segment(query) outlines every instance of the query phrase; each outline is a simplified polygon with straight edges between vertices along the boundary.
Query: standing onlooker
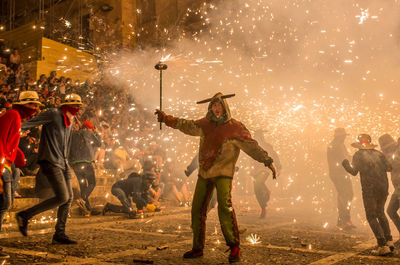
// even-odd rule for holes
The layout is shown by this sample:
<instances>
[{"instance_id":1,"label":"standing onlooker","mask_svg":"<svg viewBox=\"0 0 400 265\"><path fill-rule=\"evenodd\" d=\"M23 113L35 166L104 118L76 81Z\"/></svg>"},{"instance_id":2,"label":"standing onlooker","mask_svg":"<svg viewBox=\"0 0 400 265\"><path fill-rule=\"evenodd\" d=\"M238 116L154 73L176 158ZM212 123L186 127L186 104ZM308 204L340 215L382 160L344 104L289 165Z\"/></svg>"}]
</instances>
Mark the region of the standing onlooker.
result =
<instances>
[{"instance_id":1,"label":"standing onlooker","mask_svg":"<svg viewBox=\"0 0 400 265\"><path fill-rule=\"evenodd\" d=\"M266 185L266 182L270 174L266 171L264 166L259 163L254 163L253 180L254 187L254 191L257 200L261 208L260 218L266 218L267 204L270 199L270 191ZM270 156L273 160L277 171L278 177L282 168L280 160L278 155L271 144L266 142L263 134L263 130L257 130L254 134L254 138L264 150L266 150Z\"/></svg>"},{"instance_id":2,"label":"standing onlooker","mask_svg":"<svg viewBox=\"0 0 400 265\"><path fill-rule=\"evenodd\" d=\"M400 217L398 213L400 206L400 151L398 143L388 134L383 134L379 139L379 143L382 151L385 156L392 166L391 176L391 180L394 188L394 191L391 197L387 210L389 216L395 225L398 231L400 232Z\"/></svg>"},{"instance_id":3,"label":"standing onlooker","mask_svg":"<svg viewBox=\"0 0 400 265\"><path fill-rule=\"evenodd\" d=\"M10 68L14 71L16 71L18 68L21 62L21 57L17 49L14 49L12 54L10 55L9 60L10 64Z\"/></svg>"},{"instance_id":4,"label":"standing onlooker","mask_svg":"<svg viewBox=\"0 0 400 265\"><path fill-rule=\"evenodd\" d=\"M347 134L344 128L336 128L334 132L334 138L327 148L327 155L329 170L329 174L330 178L334 185L337 193L337 202L338 216L337 227L344 230L355 228L351 221L351 217L350 213L351 205L353 198L353 191L351 179L347 173L340 164L345 159L351 158L350 157L347 150L344 144Z\"/></svg>"},{"instance_id":5,"label":"standing onlooker","mask_svg":"<svg viewBox=\"0 0 400 265\"><path fill-rule=\"evenodd\" d=\"M367 134L362 134L357 137L357 142L352 144L352 146L359 149L354 155L352 159L352 167L348 159L343 160L342 164L346 171L355 176L360 172L360 176L362 189L362 194L367 220L377 240L378 245L378 249L373 251L374 254L382 256L390 254L394 249L394 245L388 221L384 209L388 194L388 183L387 172L391 170L391 165L385 157L384 154L374 149L377 146L371 143L371 137Z\"/></svg>"},{"instance_id":6,"label":"standing onlooker","mask_svg":"<svg viewBox=\"0 0 400 265\"><path fill-rule=\"evenodd\" d=\"M95 156L95 148L100 147L101 143L101 139L99 135L94 130L92 123L86 120L83 124L82 128L77 131L73 131L72 135L71 146L71 151L69 157L70 163L78 179L81 193L81 197L85 203L86 209L91 212L91 207L89 201L89 197L96 185L95 173L93 165Z\"/></svg>"}]
</instances>

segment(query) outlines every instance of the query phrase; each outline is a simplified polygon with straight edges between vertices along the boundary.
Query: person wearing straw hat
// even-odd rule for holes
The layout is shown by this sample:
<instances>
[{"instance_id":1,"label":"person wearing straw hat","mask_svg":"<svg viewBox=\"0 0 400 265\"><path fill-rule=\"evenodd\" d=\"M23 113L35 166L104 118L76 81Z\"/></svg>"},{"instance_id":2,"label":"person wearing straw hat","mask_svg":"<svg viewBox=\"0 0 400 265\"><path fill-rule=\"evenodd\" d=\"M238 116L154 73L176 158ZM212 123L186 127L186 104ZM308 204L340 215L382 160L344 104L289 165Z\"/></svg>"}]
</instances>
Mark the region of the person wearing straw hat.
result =
<instances>
[{"instance_id":1,"label":"person wearing straw hat","mask_svg":"<svg viewBox=\"0 0 400 265\"><path fill-rule=\"evenodd\" d=\"M400 234L400 217L398 213L400 206L400 148L399 143L394 140L393 137L388 134L384 134L378 139L380 147L383 153L392 166L391 176L391 180L394 188L394 191L389 202L387 209L387 213L388 215L395 225Z\"/></svg>"},{"instance_id":2,"label":"person wearing straw hat","mask_svg":"<svg viewBox=\"0 0 400 265\"><path fill-rule=\"evenodd\" d=\"M51 108L32 119L22 124L22 129L27 129L43 125L40 140L38 159L38 164L40 164L40 171L37 177L37 182L47 182L54 194L54 196L30 208L16 214L19 230L26 237L29 219L38 214L51 209L58 207L57 218L57 222L55 228L55 233L52 240L52 244L76 244L77 242L69 238L65 233L65 228L72 199L71 173L67 158L69 153L72 126L75 116L81 108L85 106L82 102L80 96L76 94L68 94L59 108Z\"/></svg>"},{"instance_id":3,"label":"person wearing straw hat","mask_svg":"<svg viewBox=\"0 0 400 265\"><path fill-rule=\"evenodd\" d=\"M234 210L232 205L231 194L233 176L235 171L235 166L241 149L254 159L262 163L271 169L275 179L276 173L272 158L268 156L268 153L260 147L256 141L251 137L250 133L243 124L232 118L226 99L235 95L226 95L218 92L211 98L197 102L198 104L209 103L206 117L195 121L178 118L168 115L160 110L156 110L156 114L159 122L163 122L170 127L181 131L186 134L200 137L199 162L199 174L194 194L192 205L191 216L193 235L193 245L192 249L184 254L183 258L197 258L203 256L203 251L205 240L205 224L208 206L211 199L214 187L217 191L218 209L219 220L226 243L230 248L229 262L236 262L240 260L239 235L238 227Z\"/></svg>"},{"instance_id":4,"label":"person wearing straw hat","mask_svg":"<svg viewBox=\"0 0 400 265\"><path fill-rule=\"evenodd\" d=\"M348 134L346 132L344 128L336 128L334 131L334 137L328 146L327 151L327 158L329 170L329 176L336 190L337 194L337 204L338 214L337 227L340 229L347 230L355 228L355 227L351 221L351 217L350 213L351 205L353 198L353 191L352 182L350 177L341 165L341 162L345 159L351 158L348 152L344 143L346 138Z\"/></svg>"},{"instance_id":5,"label":"person wearing straw hat","mask_svg":"<svg viewBox=\"0 0 400 265\"><path fill-rule=\"evenodd\" d=\"M360 134L357 138L356 142L352 144L352 147L360 149L353 155L351 166L348 159L343 160L342 164L346 171L354 176L360 173L363 201L367 220L377 240L378 248L371 253L376 255L383 256L390 254L394 249L394 245L387 217L386 217L384 209L388 194L388 183L387 172L391 172L392 168L389 162L382 152L375 150L376 145L371 143L371 137L367 134Z\"/></svg>"},{"instance_id":6,"label":"person wearing straw hat","mask_svg":"<svg viewBox=\"0 0 400 265\"><path fill-rule=\"evenodd\" d=\"M12 173L12 169L14 162L17 168L24 166L25 162L24 154L18 147L20 139L21 123L31 118L37 111L42 104L40 103L38 94L34 91L25 91L20 93L18 100L13 104L12 108L0 116L0 177L1 175L0 182L0 231L5 214L12 204L13 197L12 180L13 182ZM0 252L0 258L8 257L8 255Z\"/></svg>"}]
</instances>

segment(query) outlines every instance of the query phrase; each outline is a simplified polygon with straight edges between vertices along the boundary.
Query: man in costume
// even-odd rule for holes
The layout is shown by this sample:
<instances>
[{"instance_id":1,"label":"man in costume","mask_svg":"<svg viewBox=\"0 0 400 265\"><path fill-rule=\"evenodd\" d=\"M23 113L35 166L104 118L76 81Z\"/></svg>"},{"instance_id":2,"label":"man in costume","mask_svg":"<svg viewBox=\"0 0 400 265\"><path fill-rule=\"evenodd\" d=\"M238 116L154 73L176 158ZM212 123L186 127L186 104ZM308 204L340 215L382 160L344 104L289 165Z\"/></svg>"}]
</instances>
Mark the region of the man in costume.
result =
<instances>
[{"instance_id":1,"label":"man in costume","mask_svg":"<svg viewBox=\"0 0 400 265\"><path fill-rule=\"evenodd\" d=\"M14 166L21 167L25 165L25 161L24 155L18 147L21 129L21 122L30 119L37 111L39 106L42 105L39 101L39 97L37 93L33 91L25 91L20 94L18 101L14 103L12 108L2 115L0 117L0 177L0 231L5 214L12 204L14 189L12 188L13 184L12 169L17 170ZM6 254L0 252L0 258L5 258L10 257Z\"/></svg>"},{"instance_id":2,"label":"man in costume","mask_svg":"<svg viewBox=\"0 0 400 265\"><path fill-rule=\"evenodd\" d=\"M43 125L40 139L38 163L40 164L40 170L39 175L46 177L42 181L47 180L54 194L53 197L49 198L30 208L20 212L16 216L20 232L25 236L27 236L28 221L34 216L45 211L58 207L57 217L56 230L52 240L52 244L76 244L77 242L69 238L65 233L65 228L73 196L71 182L71 173L67 158L69 154L72 125L75 116L83 105L80 96L76 94L67 95L59 108L53 108L41 113L36 117L29 121L22 124L22 129L26 129L38 126Z\"/></svg>"},{"instance_id":3,"label":"man in costume","mask_svg":"<svg viewBox=\"0 0 400 265\"><path fill-rule=\"evenodd\" d=\"M198 104L210 102L208 107L208 111L205 117L197 121L178 118L166 114L162 111L156 110L159 122L163 122L168 126L181 131L186 134L194 136L200 136L199 166L199 176L197 182L193 199L191 216L193 235L193 248L184 254L184 258L196 258L202 256L205 240L205 225L207 210L212 194L214 187L217 191L218 213L223 234L227 244L230 248L229 262L236 262L240 260L239 237L239 233L236 218L231 199L232 180L235 170L235 166L241 149L254 159L262 163L271 169L275 179L276 175L275 169L272 163L273 161L251 136L249 132L243 124L231 118L230 110L225 99L234 95L225 95L218 93L211 98L198 102Z\"/></svg>"}]
</instances>

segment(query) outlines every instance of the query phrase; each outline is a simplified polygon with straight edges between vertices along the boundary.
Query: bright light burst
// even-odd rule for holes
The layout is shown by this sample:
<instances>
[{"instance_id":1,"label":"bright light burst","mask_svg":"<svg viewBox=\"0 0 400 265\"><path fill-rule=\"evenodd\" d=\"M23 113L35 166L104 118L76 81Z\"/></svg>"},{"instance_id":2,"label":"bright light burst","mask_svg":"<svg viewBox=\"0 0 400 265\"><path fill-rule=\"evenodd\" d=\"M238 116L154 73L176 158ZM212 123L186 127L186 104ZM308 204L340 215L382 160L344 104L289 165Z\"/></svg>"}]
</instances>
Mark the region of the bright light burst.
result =
<instances>
[{"instance_id":1,"label":"bright light burst","mask_svg":"<svg viewBox=\"0 0 400 265\"><path fill-rule=\"evenodd\" d=\"M256 234L251 233L250 235L246 237L246 240L252 244L257 244L261 243L261 239L260 241L261 238Z\"/></svg>"}]
</instances>

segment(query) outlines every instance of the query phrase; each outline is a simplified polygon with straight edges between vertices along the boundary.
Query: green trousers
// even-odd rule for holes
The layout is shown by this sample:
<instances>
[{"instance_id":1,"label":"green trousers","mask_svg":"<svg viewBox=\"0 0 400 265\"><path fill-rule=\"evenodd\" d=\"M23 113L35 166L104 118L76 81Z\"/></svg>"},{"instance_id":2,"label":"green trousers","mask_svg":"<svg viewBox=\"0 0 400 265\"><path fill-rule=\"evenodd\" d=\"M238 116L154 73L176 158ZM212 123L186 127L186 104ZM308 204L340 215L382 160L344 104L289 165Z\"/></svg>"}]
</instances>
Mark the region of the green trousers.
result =
<instances>
[{"instance_id":1,"label":"green trousers","mask_svg":"<svg viewBox=\"0 0 400 265\"><path fill-rule=\"evenodd\" d=\"M199 175L197 182L193 199L191 214L193 235L193 249L204 249L205 240L207 209L213 193L215 187L217 191L218 209L219 220L224 237L228 246L238 246L240 242L238 228L236 218L232 204L231 198L232 178L222 176L208 179L204 179Z\"/></svg>"}]
</instances>

